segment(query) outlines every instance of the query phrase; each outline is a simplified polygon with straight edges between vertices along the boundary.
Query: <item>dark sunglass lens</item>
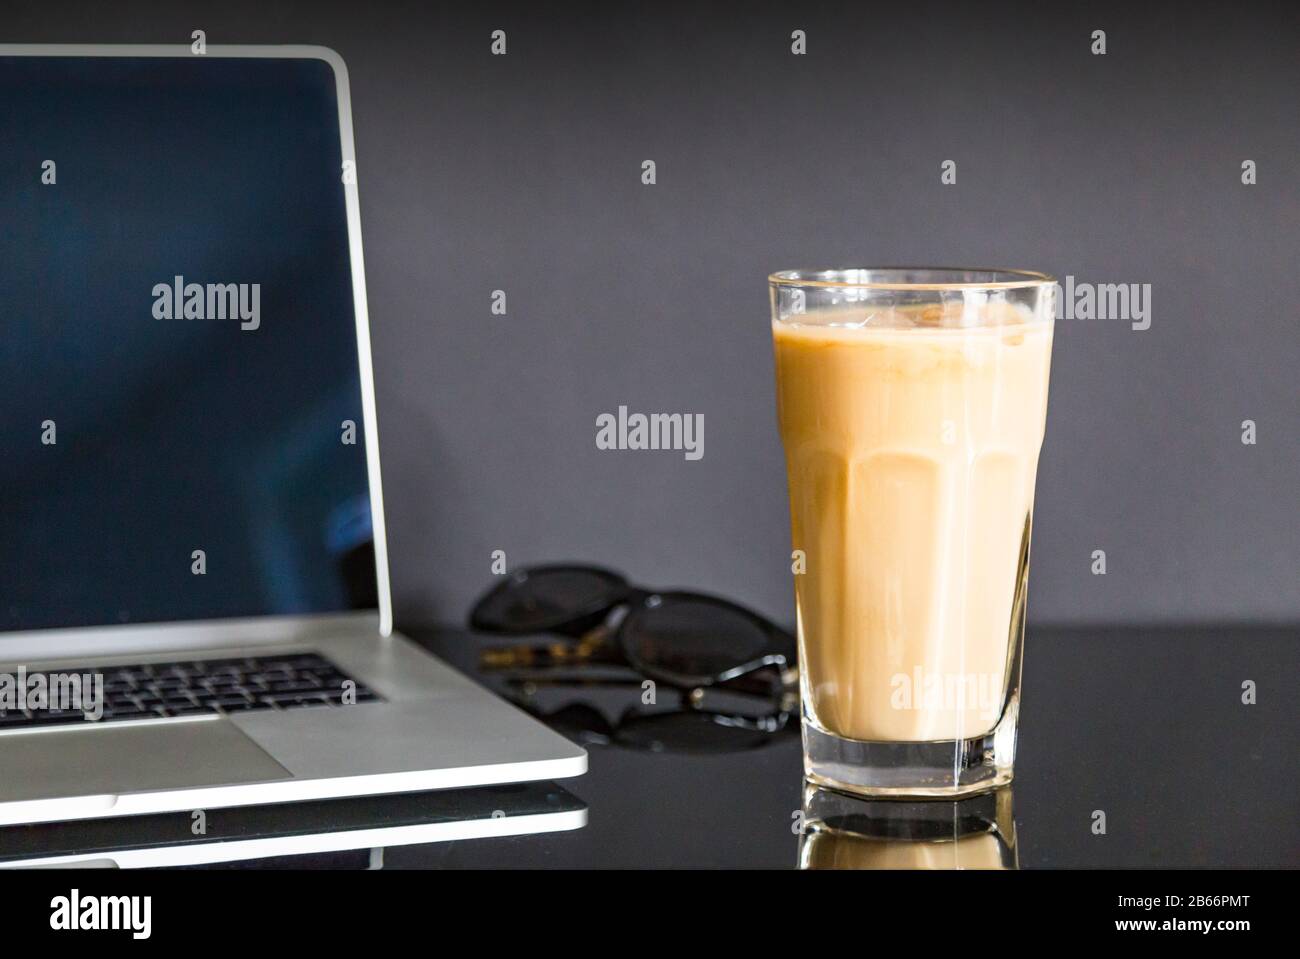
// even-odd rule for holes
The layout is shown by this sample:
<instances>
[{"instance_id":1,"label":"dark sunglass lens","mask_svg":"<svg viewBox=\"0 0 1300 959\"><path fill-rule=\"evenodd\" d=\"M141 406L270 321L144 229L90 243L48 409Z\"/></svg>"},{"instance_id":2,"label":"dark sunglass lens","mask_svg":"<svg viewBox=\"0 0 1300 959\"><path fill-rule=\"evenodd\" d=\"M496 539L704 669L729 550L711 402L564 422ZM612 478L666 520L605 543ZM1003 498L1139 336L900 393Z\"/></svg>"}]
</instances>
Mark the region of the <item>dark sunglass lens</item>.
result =
<instances>
[{"instance_id":1,"label":"dark sunglass lens","mask_svg":"<svg viewBox=\"0 0 1300 959\"><path fill-rule=\"evenodd\" d=\"M593 612L617 600L622 595L623 585L621 578L600 570L574 567L522 571L487 595L474 610L472 621L477 628L517 632L544 631Z\"/></svg>"},{"instance_id":2,"label":"dark sunglass lens","mask_svg":"<svg viewBox=\"0 0 1300 959\"><path fill-rule=\"evenodd\" d=\"M626 651L642 666L706 683L731 669L755 659L768 647L768 636L761 624L735 607L708 599L667 595L652 598L629 616L623 634Z\"/></svg>"}]
</instances>

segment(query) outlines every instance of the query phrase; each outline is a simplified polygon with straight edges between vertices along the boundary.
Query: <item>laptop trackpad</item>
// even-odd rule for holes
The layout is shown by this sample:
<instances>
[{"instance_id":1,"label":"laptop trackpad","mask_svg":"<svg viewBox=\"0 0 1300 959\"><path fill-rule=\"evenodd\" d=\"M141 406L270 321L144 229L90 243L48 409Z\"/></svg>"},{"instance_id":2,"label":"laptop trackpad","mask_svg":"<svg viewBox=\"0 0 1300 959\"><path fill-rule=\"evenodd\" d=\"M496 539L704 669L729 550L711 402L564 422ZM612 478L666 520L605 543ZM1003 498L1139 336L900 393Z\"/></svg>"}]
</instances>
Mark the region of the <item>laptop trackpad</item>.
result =
<instances>
[{"instance_id":1,"label":"laptop trackpad","mask_svg":"<svg viewBox=\"0 0 1300 959\"><path fill-rule=\"evenodd\" d=\"M176 722L117 723L87 730L74 726L56 727L35 734L0 737L0 802L133 792L288 779L291 774L229 720L218 718Z\"/></svg>"}]
</instances>

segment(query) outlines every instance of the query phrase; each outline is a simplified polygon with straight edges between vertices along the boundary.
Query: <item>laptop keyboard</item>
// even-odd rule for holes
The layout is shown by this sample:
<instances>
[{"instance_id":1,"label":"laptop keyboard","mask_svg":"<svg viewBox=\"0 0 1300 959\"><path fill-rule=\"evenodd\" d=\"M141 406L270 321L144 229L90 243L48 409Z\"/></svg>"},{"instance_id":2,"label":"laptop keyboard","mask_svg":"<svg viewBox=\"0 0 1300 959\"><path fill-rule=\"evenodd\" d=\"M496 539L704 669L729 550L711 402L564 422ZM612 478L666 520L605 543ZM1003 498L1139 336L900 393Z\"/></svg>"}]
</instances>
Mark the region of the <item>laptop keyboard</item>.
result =
<instances>
[{"instance_id":1,"label":"laptop keyboard","mask_svg":"<svg viewBox=\"0 0 1300 959\"><path fill-rule=\"evenodd\" d=\"M308 707L336 707L357 703L383 701L374 691L347 676L332 663L314 652L240 658L90 667L63 667L27 672L26 689L33 689L33 677L44 676L46 689L56 688L49 680L50 675L103 674L103 713L98 722L163 718L214 713L223 714ZM81 709L0 709L0 731L89 721Z\"/></svg>"}]
</instances>

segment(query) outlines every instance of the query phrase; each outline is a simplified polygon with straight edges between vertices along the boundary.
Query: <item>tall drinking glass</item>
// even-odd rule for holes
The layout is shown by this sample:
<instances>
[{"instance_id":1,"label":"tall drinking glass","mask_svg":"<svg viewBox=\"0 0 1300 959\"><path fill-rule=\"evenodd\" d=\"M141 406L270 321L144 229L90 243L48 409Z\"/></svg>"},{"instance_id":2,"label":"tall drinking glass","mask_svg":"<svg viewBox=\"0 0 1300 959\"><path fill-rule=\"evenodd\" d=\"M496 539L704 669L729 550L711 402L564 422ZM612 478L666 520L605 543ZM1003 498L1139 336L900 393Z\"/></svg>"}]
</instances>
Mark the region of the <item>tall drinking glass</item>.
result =
<instances>
[{"instance_id":1,"label":"tall drinking glass","mask_svg":"<svg viewBox=\"0 0 1300 959\"><path fill-rule=\"evenodd\" d=\"M786 271L770 276L779 422L786 455L793 538L806 778L817 784L866 795L948 798L990 789L1011 781L1015 752L1035 476L1045 423L1056 287L1049 275L1019 271L914 268Z\"/></svg>"}]
</instances>

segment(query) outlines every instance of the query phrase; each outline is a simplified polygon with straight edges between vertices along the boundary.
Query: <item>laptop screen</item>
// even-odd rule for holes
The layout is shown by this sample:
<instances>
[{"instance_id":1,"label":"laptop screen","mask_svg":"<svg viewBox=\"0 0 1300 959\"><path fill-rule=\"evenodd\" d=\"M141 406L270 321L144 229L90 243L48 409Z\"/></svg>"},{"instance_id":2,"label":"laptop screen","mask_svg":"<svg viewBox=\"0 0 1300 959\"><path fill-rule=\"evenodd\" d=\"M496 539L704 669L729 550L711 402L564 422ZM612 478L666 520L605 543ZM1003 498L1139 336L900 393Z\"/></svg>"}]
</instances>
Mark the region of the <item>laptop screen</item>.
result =
<instances>
[{"instance_id":1,"label":"laptop screen","mask_svg":"<svg viewBox=\"0 0 1300 959\"><path fill-rule=\"evenodd\" d=\"M0 630L341 611L377 605L363 417L335 79L330 65L316 59L0 56Z\"/></svg>"}]
</instances>

